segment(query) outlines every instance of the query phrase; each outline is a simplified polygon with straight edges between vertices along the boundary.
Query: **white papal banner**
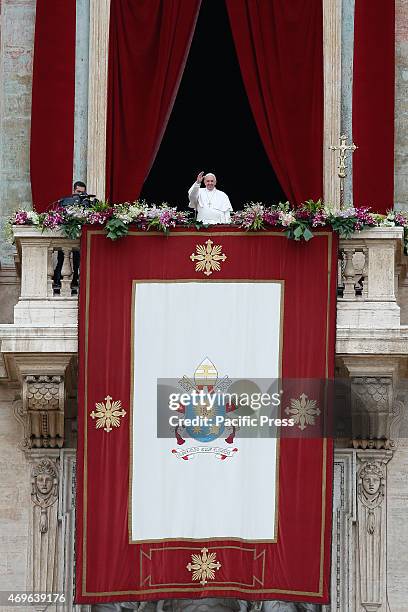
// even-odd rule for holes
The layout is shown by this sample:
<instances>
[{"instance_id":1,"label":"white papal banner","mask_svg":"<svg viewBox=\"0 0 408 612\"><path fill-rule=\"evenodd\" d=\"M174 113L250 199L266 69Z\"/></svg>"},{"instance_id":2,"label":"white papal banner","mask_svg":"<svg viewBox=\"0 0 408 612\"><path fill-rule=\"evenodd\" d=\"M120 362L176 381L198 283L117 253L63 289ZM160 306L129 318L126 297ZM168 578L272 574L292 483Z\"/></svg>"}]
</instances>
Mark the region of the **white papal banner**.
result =
<instances>
[{"instance_id":1,"label":"white papal banner","mask_svg":"<svg viewBox=\"0 0 408 612\"><path fill-rule=\"evenodd\" d=\"M179 539L215 539L276 540L275 525L277 497L276 479L278 455L278 444L275 438L235 439L234 451L221 437L204 445L193 439L187 439L181 448L174 439L157 438L157 382L159 378L181 379L184 375L192 380L197 366L207 359L214 364L220 377L269 380L279 378L281 361L283 284L279 282L135 282L133 296L133 413L131 482L131 539L135 541ZM226 456L220 461L224 449ZM188 454L189 461L182 460Z\"/></svg>"}]
</instances>

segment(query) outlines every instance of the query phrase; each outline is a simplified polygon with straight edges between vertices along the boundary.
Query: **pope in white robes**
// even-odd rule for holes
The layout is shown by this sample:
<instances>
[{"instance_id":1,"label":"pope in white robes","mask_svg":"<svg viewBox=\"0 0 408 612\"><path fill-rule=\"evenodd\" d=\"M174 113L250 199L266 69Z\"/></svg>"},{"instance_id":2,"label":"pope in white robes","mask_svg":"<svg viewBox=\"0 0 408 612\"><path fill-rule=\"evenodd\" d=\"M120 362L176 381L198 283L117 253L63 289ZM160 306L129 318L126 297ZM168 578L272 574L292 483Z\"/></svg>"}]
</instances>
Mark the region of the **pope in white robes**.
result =
<instances>
[{"instance_id":1,"label":"pope in white robes","mask_svg":"<svg viewBox=\"0 0 408 612\"><path fill-rule=\"evenodd\" d=\"M230 213L233 209L228 196L222 191L216 189L216 176L212 173L207 173L205 176L203 172L200 172L195 182L189 190L189 207L194 209L197 214L197 220L207 224L225 224L231 222ZM205 187L201 189L200 184L204 180Z\"/></svg>"}]
</instances>

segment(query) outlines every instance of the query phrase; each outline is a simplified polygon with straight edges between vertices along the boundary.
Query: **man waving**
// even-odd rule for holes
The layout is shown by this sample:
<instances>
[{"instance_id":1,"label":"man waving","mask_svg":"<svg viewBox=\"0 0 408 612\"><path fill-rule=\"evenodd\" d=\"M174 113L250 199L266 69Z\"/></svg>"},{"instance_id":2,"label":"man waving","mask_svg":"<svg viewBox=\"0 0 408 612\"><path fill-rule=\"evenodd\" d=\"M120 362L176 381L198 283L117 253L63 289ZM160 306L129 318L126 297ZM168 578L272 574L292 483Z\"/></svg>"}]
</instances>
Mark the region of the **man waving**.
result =
<instances>
[{"instance_id":1,"label":"man waving","mask_svg":"<svg viewBox=\"0 0 408 612\"><path fill-rule=\"evenodd\" d=\"M196 181L189 190L189 207L194 209L197 214L197 220L207 224L223 224L230 223L230 213L233 209L227 195L216 188L216 176L212 173L208 173L204 175L204 172L200 172L197 177ZM204 188L199 187L204 180Z\"/></svg>"}]
</instances>

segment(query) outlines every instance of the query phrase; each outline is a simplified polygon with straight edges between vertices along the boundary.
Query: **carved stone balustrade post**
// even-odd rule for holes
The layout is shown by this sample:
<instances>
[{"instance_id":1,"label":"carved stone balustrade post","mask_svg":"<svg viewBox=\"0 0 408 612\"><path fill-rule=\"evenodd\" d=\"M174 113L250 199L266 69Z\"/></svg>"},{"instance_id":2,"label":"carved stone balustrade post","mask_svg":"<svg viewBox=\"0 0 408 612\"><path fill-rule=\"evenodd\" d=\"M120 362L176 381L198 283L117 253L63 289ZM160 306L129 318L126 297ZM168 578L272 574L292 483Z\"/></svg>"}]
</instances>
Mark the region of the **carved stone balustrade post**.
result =
<instances>
[{"instance_id":1,"label":"carved stone balustrade post","mask_svg":"<svg viewBox=\"0 0 408 612\"><path fill-rule=\"evenodd\" d=\"M345 246L342 250L343 256L343 277L344 285L343 296L342 296L344 300L355 300L356 296L355 283L356 272L353 259L355 252L355 247L351 246Z\"/></svg>"},{"instance_id":2,"label":"carved stone balustrade post","mask_svg":"<svg viewBox=\"0 0 408 612\"><path fill-rule=\"evenodd\" d=\"M403 251L403 229L399 227L386 227L367 229L355 234L349 239L340 241L340 251L342 255L342 294L339 298L337 312L337 328L352 328L381 329L398 328L400 324L400 309L397 303L396 292L396 277L401 270L400 264Z\"/></svg>"},{"instance_id":3,"label":"carved stone balustrade post","mask_svg":"<svg viewBox=\"0 0 408 612\"><path fill-rule=\"evenodd\" d=\"M66 247L62 248L63 258L63 263L61 273L62 276L61 281L61 291L60 296L67 297L71 296L71 286L73 275L73 267L71 259L71 249Z\"/></svg>"}]
</instances>

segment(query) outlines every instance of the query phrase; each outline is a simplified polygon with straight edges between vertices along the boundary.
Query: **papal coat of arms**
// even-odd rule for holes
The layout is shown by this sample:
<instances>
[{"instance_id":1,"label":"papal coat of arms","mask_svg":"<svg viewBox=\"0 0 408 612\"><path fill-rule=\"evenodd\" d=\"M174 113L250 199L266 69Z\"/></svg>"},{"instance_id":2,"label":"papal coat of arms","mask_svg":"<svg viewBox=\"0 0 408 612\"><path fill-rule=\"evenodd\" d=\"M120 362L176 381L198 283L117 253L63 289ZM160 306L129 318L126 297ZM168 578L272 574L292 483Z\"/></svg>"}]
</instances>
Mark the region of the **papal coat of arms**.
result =
<instances>
[{"instance_id":1,"label":"papal coat of arms","mask_svg":"<svg viewBox=\"0 0 408 612\"><path fill-rule=\"evenodd\" d=\"M219 439L222 446L233 444L236 436L236 427L225 427L224 422L226 414L235 411L238 407L234 404L226 404L223 400L223 393L228 387L230 383L228 377L220 378L216 367L209 358L205 358L197 367L194 373L193 380L185 376L179 381L180 385L191 394L191 401L185 405L179 404L177 412L193 423L186 426L179 426L175 428L175 435L178 446L184 446L188 437L201 443L209 443ZM195 446L182 451L172 450L178 457L187 460L192 456L199 453L214 453L218 458L223 459L231 456L238 449Z\"/></svg>"}]
</instances>

